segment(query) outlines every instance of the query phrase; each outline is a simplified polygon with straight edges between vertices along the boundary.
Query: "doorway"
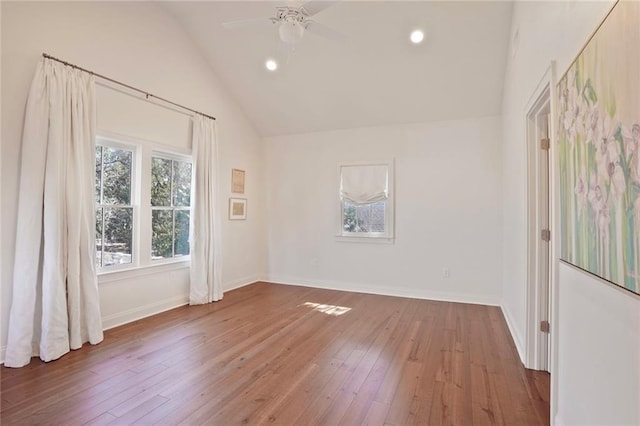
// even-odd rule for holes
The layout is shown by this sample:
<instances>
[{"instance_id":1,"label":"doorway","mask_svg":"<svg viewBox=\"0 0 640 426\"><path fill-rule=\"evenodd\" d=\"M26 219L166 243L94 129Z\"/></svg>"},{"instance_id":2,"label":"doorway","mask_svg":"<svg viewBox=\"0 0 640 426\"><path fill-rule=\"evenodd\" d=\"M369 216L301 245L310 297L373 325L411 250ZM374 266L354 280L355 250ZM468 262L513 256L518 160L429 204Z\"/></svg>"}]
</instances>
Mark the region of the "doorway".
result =
<instances>
[{"instance_id":1,"label":"doorway","mask_svg":"<svg viewBox=\"0 0 640 426\"><path fill-rule=\"evenodd\" d=\"M530 105L526 118L527 144L527 300L526 356L525 366L534 370L550 371L550 333L551 241L551 205L550 188L551 174L550 159L551 139L550 135L551 119L551 86L549 81L536 91L538 95Z\"/></svg>"}]
</instances>

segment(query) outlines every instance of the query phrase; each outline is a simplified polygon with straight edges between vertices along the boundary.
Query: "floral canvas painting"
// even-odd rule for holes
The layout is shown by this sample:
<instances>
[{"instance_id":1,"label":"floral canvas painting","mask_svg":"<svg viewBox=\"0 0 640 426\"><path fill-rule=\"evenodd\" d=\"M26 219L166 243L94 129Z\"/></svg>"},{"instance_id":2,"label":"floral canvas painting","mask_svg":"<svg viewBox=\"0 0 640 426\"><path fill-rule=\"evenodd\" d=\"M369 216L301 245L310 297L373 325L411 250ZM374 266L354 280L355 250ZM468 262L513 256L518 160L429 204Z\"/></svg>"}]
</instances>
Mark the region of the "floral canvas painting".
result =
<instances>
[{"instance_id":1,"label":"floral canvas painting","mask_svg":"<svg viewBox=\"0 0 640 426\"><path fill-rule=\"evenodd\" d=\"M640 2L619 2L611 12L558 84L557 144L560 171L561 259L640 295Z\"/></svg>"}]
</instances>

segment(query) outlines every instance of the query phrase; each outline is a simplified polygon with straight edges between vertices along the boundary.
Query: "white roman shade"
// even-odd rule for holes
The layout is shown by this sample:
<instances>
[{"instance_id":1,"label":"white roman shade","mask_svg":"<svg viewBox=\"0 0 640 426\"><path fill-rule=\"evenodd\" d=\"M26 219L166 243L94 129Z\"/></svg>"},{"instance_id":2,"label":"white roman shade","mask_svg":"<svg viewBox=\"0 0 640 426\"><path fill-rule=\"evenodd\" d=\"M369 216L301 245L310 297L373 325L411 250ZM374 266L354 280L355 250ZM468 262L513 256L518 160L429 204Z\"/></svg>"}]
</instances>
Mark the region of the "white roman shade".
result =
<instances>
[{"instance_id":1,"label":"white roman shade","mask_svg":"<svg viewBox=\"0 0 640 426\"><path fill-rule=\"evenodd\" d=\"M340 167L340 196L342 201L347 201L357 205L368 204L385 200L389 197L389 166L386 164L367 164L365 165L345 165Z\"/></svg>"}]
</instances>

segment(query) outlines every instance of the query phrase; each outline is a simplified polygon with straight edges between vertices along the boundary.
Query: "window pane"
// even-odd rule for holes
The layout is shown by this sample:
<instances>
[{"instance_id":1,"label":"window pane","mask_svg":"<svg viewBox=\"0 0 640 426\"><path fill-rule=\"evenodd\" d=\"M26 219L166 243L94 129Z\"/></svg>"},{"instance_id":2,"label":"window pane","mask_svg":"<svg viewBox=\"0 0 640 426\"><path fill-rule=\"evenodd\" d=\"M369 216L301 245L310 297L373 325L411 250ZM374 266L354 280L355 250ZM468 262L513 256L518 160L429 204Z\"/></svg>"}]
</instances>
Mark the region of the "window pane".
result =
<instances>
[{"instance_id":1,"label":"window pane","mask_svg":"<svg viewBox=\"0 0 640 426\"><path fill-rule=\"evenodd\" d=\"M95 222L96 226L96 267L102 267L102 209L97 207L96 212L96 218Z\"/></svg>"},{"instance_id":2,"label":"window pane","mask_svg":"<svg viewBox=\"0 0 640 426\"><path fill-rule=\"evenodd\" d=\"M370 226L371 212L371 206L369 203L368 205L356 206L356 221L357 219L356 228L356 232L370 232L371 228Z\"/></svg>"},{"instance_id":3,"label":"window pane","mask_svg":"<svg viewBox=\"0 0 640 426\"><path fill-rule=\"evenodd\" d=\"M154 157L152 159L152 166L151 205L153 206L171 206L171 160Z\"/></svg>"},{"instance_id":4,"label":"window pane","mask_svg":"<svg viewBox=\"0 0 640 426\"><path fill-rule=\"evenodd\" d=\"M382 201L383 202L377 202L372 204L371 209L371 232L385 232L385 212L386 202Z\"/></svg>"},{"instance_id":5,"label":"window pane","mask_svg":"<svg viewBox=\"0 0 640 426\"><path fill-rule=\"evenodd\" d=\"M128 264L132 262L132 238L133 212L132 208L103 208L104 240L102 245L103 253L103 267L122 264Z\"/></svg>"},{"instance_id":6,"label":"window pane","mask_svg":"<svg viewBox=\"0 0 640 426\"><path fill-rule=\"evenodd\" d=\"M103 168L102 172L103 180L103 188L102 190L103 196L102 204L116 204L127 205L131 204L131 183L132 161L132 152L130 151L103 146L102 148L103 154Z\"/></svg>"},{"instance_id":7,"label":"window pane","mask_svg":"<svg viewBox=\"0 0 640 426\"><path fill-rule=\"evenodd\" d=\"M192 167L191 163L177 161L173 161L174 170L173 173L173 206L190 206L191 181L192 173Z\"/></svg>"},{"instance_id":8,"label":"window pane","mask_svg":"<svg viewBox=\"0 0 640 426\"><path fill-rule=\"evenodd\" d=\"M190 212L187 210L176 210L175 229L175 248L174 250L175 256L185 255L189 255L189 222Z\"/></svg>"},{"instance_id":9,"label":"window pane","mask_svg":"<svg viewBox=\"0 0 640 426\"><path fill-rule=\"evenodd\" d=\"M343 228L345 232L356 232L356 207L352 204L345 201L343 204Z\"/></svg>"},{"instance_id":10,"label":"window pane","mask_svg":"<svg viewBox=\"0 0 640 426\"><path fill-rule=\"evenodd\" d=\"M365 205L355 205L345 201L343 207L343 227L345 232L363 233L378 232L385 232L385 212L386 202L383 201Z\"/></svg>"},{"instance_id":11,"label":"window pane","mask_svg":"<svg viewBox=\"0 0 640 426\"><path fill-rule=\"evenodd\" d=\"M173 255L172 249L173 243L173 210L152 210L152 259L171 258Z\"/></svg>"},{"instance_id":12,"label":"window pane","mask_svg":"<svg viewBox=\"0 0 640 426\"><path fill-rule=\"evenodd\" d=\"M95 199L96 203L101 204L100 193L100 185L102 177L102 146L96 146L95 173Z\"/></svg>"}]
</instances>

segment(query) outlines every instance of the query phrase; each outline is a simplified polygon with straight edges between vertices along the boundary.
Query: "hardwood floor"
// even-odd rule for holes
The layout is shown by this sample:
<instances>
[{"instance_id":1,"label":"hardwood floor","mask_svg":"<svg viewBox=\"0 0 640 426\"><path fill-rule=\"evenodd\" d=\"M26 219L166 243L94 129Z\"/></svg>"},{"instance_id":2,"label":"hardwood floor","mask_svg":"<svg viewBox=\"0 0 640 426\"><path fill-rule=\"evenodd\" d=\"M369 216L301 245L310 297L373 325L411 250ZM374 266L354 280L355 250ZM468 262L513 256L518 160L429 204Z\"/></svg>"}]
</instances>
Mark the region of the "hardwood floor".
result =
<instances>
[{"instance_id":1,"label":"hardwood floor","mask_svg":"<svg viewBox=\"0 0 640 426\"><path fill-rule=\"evenodd\" d=\"M48 364L34 359L29 366L19 369L1 368L2 404L0 414L2 424L293 424L353 425L357 424L536 425L549 424L549 374L523 369L499 307L429 301L261 283L257 283L225 294L224 301L202 306L180 308L107 331L103 344L84 347Z\"/></svg>"}]
</instances>

